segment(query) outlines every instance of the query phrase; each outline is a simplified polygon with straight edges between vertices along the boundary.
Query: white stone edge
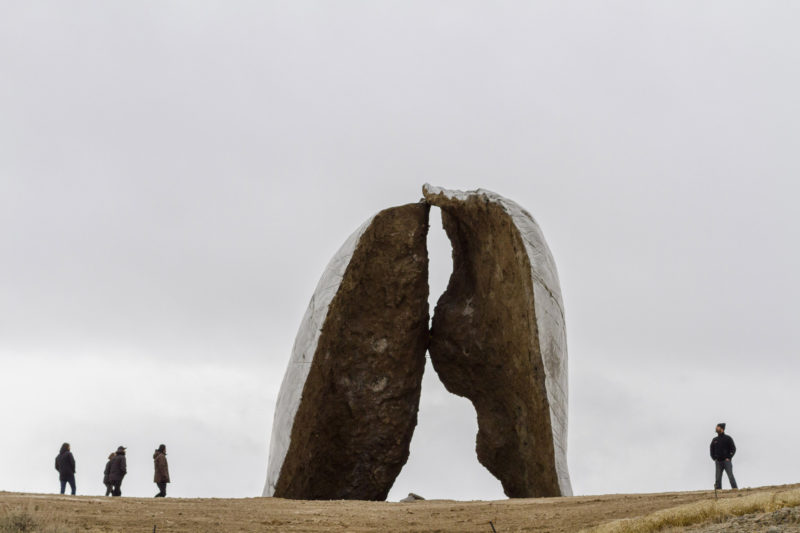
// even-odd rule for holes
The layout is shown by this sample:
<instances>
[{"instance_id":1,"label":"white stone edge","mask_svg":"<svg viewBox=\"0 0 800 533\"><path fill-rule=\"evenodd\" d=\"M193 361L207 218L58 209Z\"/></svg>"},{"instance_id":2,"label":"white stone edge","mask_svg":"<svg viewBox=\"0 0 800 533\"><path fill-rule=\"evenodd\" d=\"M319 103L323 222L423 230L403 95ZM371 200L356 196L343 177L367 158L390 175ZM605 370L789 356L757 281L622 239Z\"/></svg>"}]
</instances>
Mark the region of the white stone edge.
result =
<instances>
[{"instance_id":1,"label":"white stone edge","mask_svg":"<svg viewBox=\"0 0 800 533\"><path fill-rule=\"evenodd\" d=\"M329 307L340 286L345 271L362 236L373 220L373 215L357 229L344 243L329 262L318 283L300 325L293 347L291 356L281 385L276 404L271 436L266 484L262 495L268 497L273 496L290 443L291 434L295 417L300 404L303 390L317 347L322 327L327 316Z\"/></svg>"},{"instance_id":2,"label":"white stone edge","mask_svg":"<svg viewBox=\"0 0 800 533\"><path fill-rule=\"evenodd\" d=\"M480 189L473 191L450 190L425 183L422 191L427 195L440 195L453 200L464 201L476 196L497 204L507 213L520 233L530 262L535 311L543 366L545 370L545 385L549 406L555 455L554 459L559 486L562 496L572 496L572 491L567 462L568 400L568 367L566 337L563 303L556 265L541 229L531 214L515 202L491 191Z\"/></svg>"}]
</instances>

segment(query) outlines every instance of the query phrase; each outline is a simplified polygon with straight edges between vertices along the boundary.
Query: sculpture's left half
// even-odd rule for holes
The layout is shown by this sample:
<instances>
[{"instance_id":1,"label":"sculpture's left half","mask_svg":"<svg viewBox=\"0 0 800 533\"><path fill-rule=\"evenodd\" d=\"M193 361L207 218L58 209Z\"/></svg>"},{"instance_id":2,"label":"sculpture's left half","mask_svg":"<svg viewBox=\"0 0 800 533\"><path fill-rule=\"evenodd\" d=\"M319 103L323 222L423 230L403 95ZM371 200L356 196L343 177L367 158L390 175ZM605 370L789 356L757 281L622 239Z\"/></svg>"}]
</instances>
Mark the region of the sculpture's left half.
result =
<instances>
[{"instance_id":1,"label":"sculpture's left half","mask_svg":"<svg viewBox=\"0 0 800 533\"><path fill-rule=\"evenodd\" d=\"M346 499L385 500L394 481L408 458L410 441L416 424L429 330L427 237L429 205L423 202L385 209L367 221L343 244L323 273L301 324L278 397L272 431L265 496L304 499Z\"/></svg>"}]
</instances>

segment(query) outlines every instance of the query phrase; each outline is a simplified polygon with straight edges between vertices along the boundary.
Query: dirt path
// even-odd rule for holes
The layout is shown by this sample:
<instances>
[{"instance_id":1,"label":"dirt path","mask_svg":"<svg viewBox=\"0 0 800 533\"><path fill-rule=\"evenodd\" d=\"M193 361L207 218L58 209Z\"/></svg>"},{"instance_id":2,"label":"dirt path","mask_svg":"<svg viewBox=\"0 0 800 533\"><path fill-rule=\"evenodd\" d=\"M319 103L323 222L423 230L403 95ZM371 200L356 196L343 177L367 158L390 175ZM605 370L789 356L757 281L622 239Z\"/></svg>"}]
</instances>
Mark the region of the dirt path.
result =
<instances>
[{"instance_id":1,"label":"dirt path","mask_svg":"<svg viewBox=\"0 0 800 533\"><path fill-rule=\"evenodd\" d=\"M22 494L0 492L0 518L13 510L23 510L44 524L62 525L58 532L71 533L76 530L93 533L130 532L150 533L155 525L157 533L219 533L275 531L286 532L470 532L491 533L490 520L498 533L519 532L573 532L614 519L645 515L658 510L715 497L712 491L651 494L590 496L561 498L463 502L438 500L400 503L350 501L297 501L267 498L237 499L152 499ZM763 487L719 494L721 498L734 498L776 487Z\"/></svg>"}]
</instances>

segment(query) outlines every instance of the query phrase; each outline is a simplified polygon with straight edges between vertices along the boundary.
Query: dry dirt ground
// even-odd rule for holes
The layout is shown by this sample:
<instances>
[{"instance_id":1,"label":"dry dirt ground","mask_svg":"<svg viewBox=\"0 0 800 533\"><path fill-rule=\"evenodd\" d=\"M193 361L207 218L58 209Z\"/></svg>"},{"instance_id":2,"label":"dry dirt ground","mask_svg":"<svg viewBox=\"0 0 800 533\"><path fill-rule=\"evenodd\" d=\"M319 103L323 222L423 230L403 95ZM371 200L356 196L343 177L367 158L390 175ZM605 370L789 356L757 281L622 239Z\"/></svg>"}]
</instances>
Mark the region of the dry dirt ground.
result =
<instances>
[{"instance_id":1,"label":"dry dirt ground","mask_svg":"<svg viewBox=\"0 0 800 533\"><path fill-rule=\"evenodd\" d=\"M42 531L98 533L129 532L158 533L253 532L469 532L492 533L491 521L497 533L522 532L572 532L615 519L635 517L683 504L714 498L713 490L675 493L590 496L559 498L461 502L440 500L430 500L406 503L351 501L296 501L271 498L231 499L178 499L110 498L91 496L67 496L0 492L0 519L12 513L27 513L46 526ZM776 488L776 486L720 492L719 498L734 498Z\"/></svg>"}]
</instances>

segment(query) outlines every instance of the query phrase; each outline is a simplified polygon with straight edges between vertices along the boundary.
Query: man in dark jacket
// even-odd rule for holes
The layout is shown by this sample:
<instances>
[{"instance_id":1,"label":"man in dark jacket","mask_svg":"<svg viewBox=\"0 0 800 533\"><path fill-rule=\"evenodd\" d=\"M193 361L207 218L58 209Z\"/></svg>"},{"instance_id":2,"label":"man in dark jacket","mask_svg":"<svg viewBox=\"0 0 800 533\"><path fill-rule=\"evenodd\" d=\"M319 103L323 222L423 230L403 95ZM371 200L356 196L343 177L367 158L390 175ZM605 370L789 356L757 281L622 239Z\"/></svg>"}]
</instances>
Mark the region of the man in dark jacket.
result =
<instances>
[{"instance_id":1,"label":"man in dark jacket","mask_svg":"<svg viewBox=\"0 0 800 533\"><path fill-rule=\"evenodd\" d=\"M76 484L75 479L76 467L74 458L71 452L69 443L63 443L55 460L55 469L59 472L60 486L60 493L63 494L65 493L66 484L69 483L72 495L76 495Z\"/></svg>"},{"instance_id":2,"label":"man in dark jacket","mask_svg":"<svg viewBox=\"0 0 800 533\"><path fill-rule=\"evenodd\" d=\"M733 474L732 465L732 458L736 452L736 448L733 440L729 435L725 434L726 423L719 423L716 427L717 436L712 441L710 447L710 454L715 463L716 468L715 489L722 489L722 471L725 471L729 480L732 489L738 489L737 484Z\"/></svg>"},{"instance_id":3,"label":"man in dark jacket","mask_svg":"<svg viewBox=\"0 0 800 533\"><path fill-rule=\"evenodd\" d=\"M154 477L154 481L157 485L159 489L159 493L154 496L157 497L165 497L167 485L170 481L166 453L166 446L162 443L155 451L153 456L155 473Z\"/></svg>"},{"instance_id":4,"label":"man in dark jacket","mask_svg":"<svg viewBox=\"0 0 800 533\"><path fill-rule=\"evenodd\" d=\"M121 487L122 481L127 472L127 466L125 452L126 448L119 445L115 457L111 460L111 464L109 470L109 481L112 486L112 496L121 496Z\"/></svg>"}]
</instances>

